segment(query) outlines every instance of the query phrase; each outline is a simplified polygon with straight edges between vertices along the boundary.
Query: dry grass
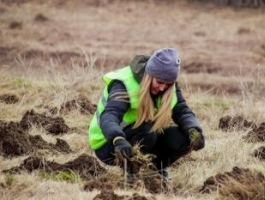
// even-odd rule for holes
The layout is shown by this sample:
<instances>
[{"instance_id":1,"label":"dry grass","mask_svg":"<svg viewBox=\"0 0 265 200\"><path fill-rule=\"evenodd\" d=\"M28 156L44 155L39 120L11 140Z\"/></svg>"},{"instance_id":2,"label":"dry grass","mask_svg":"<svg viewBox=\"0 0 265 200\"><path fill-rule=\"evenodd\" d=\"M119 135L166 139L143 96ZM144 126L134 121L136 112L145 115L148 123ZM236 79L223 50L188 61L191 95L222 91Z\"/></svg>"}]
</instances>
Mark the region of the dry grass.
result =
<instances>
[{"instance_id":1,"label":"dry grass","mask_svg":"<svg viewBox=\"0 0 265 200\"><path fill-rule=\"evenodd\" d=\"M265 53L264 44L265 27L263 22L264 16L260 10L235 10L231 8L218 9L210 5L202 6L198 4L189 7L185 0L170 4L154 1L122 1L110 4L102 1L102 5L93 6L85 4L80 0L74 4L70 2L61 6L52 1L42 4L29 2L18 6L0 3L0 9L5 10L0 16L0 63L1 68L0 85L1 94L16 94L20 100L17 104L0 104L0 120L9 121L19 121L25 112L34 108L40 112L46 111L41 105L57 107L81 94L85 94L92 103L97 103L103 87L101 77L104 72L127 64L134 54L150 53L155 49L172 45L180 50L183 65L179 79L184 96L202 123L206 139L206 147L182 159L169 170L173 186L178 188L177 194L161 194L154 196L159 200L166 199L225 199L232 191L241 191L246 187L235 184L230 188L208 194L201 194L197 191L208 177L231 170L235 166L259 170L265 175L264 163L250 155L261 143L245 143L242 138L247 131L224 132L218 129L219 119L225 115L241 114L248 120L258 124L264 121L264 75ZM13 183L7 188L1 190L0 195L1 199L92 199L99 191L87 192L82 189L82 183L69 183L65 181L42 180L37 173L29 174L14 175ZM83 115L74 110L62 115L68 125L77 128L73 133L59 137L68 142L74 152L66 156L40 150L39 155L61 163L71 160L82 152L93 154L87 143L87 127L92 115ZM7 169L18 165L24 160L25 156L12 159L7 159L0 156L0 170ZM55 143L54 137L45 134L44 130L33 126L29 133L33 135L41 134L46 141ZM105 166L109 171L109 177L113 181L121 172L115 168ZM119 195L130 194L136 191L118 189L114 191ZM35 17L40 13L48 19L44 22L35 21ZM188 67L199 64L205 67L191 73L193 69ZM18 22L22 25L14 29L10 28L12 22ZM6 183L6 175L0 173L0 183ZM146 196L151 195L140 189L139 193Z\"/></svg>"}]
</instances>

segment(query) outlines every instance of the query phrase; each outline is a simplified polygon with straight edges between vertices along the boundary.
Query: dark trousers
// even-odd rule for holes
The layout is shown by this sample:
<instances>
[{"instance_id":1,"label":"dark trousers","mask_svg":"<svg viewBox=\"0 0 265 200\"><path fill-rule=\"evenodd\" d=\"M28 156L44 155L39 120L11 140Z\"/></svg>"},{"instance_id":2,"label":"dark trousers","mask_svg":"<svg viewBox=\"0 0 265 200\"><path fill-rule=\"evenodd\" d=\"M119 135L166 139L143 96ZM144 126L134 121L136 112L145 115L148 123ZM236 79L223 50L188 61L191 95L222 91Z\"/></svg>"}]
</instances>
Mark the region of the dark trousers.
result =
<instances>
[{"instance_id":1,"label":"dark trousers","mask_svg":"<svg viewBox=\"0 0 265 200\"><path fill-rule=\"evenodd\" d=\"M188 148L190 141L187 135L176 126L171 126L165 129L164 128L164 133L155 133L149 132L151 126L146 125L136 128L138 129L133 129L129 127L124 130L126 136L126 140L130 142L131 145L140 144L141 148L141 152L144 154L152 154L156 156L152 161L158 170L166 168L177 160L182 156L188 153ZM96 155L100 160L106 164L110 165L114 165L114 158L115 160L114 151L114 146L110 143L106 143L105 145L95 151Z\"/></svg>"}]
</instances>

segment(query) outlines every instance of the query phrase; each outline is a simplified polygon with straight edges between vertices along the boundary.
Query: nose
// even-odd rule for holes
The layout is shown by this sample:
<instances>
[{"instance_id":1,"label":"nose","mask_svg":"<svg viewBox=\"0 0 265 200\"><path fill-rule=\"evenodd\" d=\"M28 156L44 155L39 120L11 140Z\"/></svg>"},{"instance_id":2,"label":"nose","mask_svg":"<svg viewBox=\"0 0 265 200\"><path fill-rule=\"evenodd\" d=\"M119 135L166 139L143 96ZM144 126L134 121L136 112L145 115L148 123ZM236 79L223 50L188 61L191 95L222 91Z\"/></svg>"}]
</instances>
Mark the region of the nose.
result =
<instances>
[{"instance_id":1,"label":"nose","mask_svg":"<svg viewBox=\"0 0 265 200\"><path fill-rule=\"evenodd\" d=\"M164 84L159 86L159 90L162 92L166 89L166 85Z\"/></svg>"}]
</instances>

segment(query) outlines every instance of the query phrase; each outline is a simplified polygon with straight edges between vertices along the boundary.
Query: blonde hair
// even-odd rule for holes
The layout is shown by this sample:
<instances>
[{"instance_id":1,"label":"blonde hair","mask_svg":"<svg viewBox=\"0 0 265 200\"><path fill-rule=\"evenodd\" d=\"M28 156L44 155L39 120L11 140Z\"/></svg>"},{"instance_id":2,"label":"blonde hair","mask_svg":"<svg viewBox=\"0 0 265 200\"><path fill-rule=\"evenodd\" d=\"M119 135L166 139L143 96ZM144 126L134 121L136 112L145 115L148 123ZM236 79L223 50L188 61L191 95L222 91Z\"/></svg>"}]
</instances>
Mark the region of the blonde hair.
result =
<instances>
[{"instance_id":1,"label":"blonde hair","mask_svg":"<svg viewBox=\"0 0 265 200\"><path fill-rule=\"evenodd\" d=\"M174 84L170 85L164 93L163 93L161 101L161 106L157 109L159 110L155 110L153 101L151 97L150 90L150 88L152 80L152 76L145 74L142 81L140 86L140 90L139 105L137 113L137 119L135 123L133 128L135 128L139 127L142 123L150 121L154 123L151 130L153 132L163 132L163 128L169 125L171 121L171 115L172 115L170 106L173 95L173 88Z\"/></svg>"}]
</instances>

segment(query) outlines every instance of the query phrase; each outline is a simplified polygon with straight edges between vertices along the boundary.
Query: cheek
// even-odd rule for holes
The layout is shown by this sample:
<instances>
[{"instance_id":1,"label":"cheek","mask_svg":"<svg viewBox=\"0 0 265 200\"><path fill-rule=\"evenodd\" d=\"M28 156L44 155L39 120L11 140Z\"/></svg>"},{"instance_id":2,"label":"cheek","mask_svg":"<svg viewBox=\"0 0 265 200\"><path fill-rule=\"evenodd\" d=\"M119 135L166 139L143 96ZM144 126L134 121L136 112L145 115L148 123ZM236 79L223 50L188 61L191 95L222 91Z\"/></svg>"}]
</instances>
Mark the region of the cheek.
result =
<instances>
[{"instance_id":1,"label":"cheek","mask_svg":"<svg viewBox=\"0 0 265 200\"><path fill-rule=\"evenodd\" d=\"M150 91L154 90L157 86L158 85L153 82L155 81L151 82L150 89Z\"/></svg>"},{"instance_id":2,"label":"cheek","mask_svg":"<svg viewBox=\"0 0 265 200\"><path fill-rule=\"evenodd\" d=\"M153 82L151 82L149 90L151 94L152 92L152 95L154 90L154 86Z\"/></svg>"}]
</instances>

